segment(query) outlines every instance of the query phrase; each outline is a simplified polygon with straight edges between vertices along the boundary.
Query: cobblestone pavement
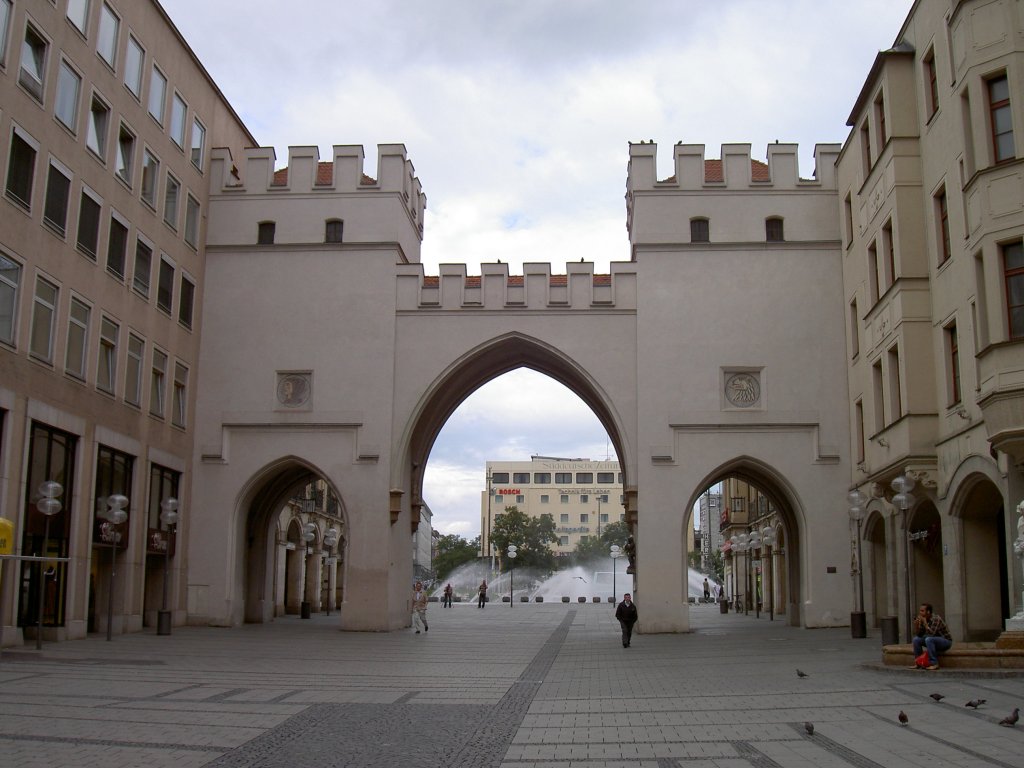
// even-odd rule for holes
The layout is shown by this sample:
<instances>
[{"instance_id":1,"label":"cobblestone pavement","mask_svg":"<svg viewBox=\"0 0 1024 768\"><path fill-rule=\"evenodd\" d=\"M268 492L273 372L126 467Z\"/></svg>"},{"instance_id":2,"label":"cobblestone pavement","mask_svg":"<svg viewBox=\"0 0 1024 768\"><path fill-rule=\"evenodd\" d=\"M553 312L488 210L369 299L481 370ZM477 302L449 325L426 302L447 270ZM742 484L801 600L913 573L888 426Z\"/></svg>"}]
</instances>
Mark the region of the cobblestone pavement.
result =
<instances>
[{"instance_id":1,"label":"cobblestone pavement","mask_svg":"<svg viewBox=\"0 0 1024 768\"><path fill-rule=\"evenodd\" d=\"M148 633L57 643L6 650L0 660L0 766L190 767L195 766L439 766L509 768L725 767L1024 766L1024 727L999 727L999 720L1024 703L1024 678L965 672L922 672L881 669L879 637L852 641L848 629L802 630L751 615L719 614L716 605L690 608L694 631L684 635L635 635L631 648L622 649L617 625L607 604L493 604L484 612L466 603L450 609L431 606L429 633L341 633L334 617L285 618L268 625L229 629L176 628L170 637ZM966 700L988 699L977 711L964 707ZM905 728L896 721L901 709L910 717Z\"/></svg>"}]
</instances>

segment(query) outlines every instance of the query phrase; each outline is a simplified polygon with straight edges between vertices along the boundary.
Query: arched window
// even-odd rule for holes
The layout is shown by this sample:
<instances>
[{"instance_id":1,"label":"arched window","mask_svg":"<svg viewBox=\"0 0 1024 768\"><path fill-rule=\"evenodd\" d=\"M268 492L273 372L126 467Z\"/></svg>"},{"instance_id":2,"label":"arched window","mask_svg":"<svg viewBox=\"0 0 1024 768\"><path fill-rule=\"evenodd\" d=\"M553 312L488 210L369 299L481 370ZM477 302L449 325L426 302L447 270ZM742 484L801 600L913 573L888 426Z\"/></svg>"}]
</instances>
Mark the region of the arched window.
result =
<instances>
[{"instance_id":1,"label":"arched window","mask_svg":"<svg viewBox=\"0 0 1024 768\"><path fill-rule=\"evenodd\" d=\"M770 217L765 220L766 234L766 242L784 242L784 236L783 219L780 217Z\"/></svg>"},{"instance_id":2,"label":"arched window","mask_svg":"<svg viewBox=\"0 0 1024 768\"><path fill-rule=\"evenodd\" d=\"M343 221L339 219L327 219L325 225L325 243L341 243L343 238Z\"/></svg>"},{"instance_id":3,"label":"arched window","mask_svg":"<svg viewBox=\"0 0 1024 768\"><path fill-rule=\"evenodd\" d=\"M704 217L697 217L690 220L690 228L691 242L698 243L705 243L710 241L709 230L709 219Z\"/></svg>"},{"instance_id":4,"label":"arched window","mask_svg":"<svg viewBox=\"0 0 1024 768\"><path fill-rule=\"evenodd\" d=\"M258 233L257 244L264 245L274 244L275 238L276 224L272 221L258 222Z\"/></svg>"}]
</instances>

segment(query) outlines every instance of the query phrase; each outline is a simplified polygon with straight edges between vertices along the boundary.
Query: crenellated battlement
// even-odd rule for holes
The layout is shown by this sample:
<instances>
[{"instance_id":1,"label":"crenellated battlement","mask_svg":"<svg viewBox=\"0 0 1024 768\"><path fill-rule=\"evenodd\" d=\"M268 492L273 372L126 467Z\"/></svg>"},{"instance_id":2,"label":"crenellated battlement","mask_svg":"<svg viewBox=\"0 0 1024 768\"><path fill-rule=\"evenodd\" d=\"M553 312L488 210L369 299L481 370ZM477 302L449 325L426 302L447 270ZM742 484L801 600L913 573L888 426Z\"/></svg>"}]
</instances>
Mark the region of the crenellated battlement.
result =
<instances>
[{"instance_id":1,"label":"crenellated battlement","mask_svg":"<svg viewBox=\"0 0 1024 768\"><path fill-rule=\"evenodd\" d=\"M364 172L364 147L357 145L334 145L332 160L321 162L317 146L290 146L287 165L277 169L274 147L248 147L236 163L228 149L218 148L211 152L211 208L221 215L212 217L208 240L211 245L236 245L256 242L257 225L271 220L276 226L275 244L289 245L324 242L324 221L335 218L343 223L343 243L399 243L407 260L418 261L423 234L426 197L403 144L378 144L377 179Z\"/></svg>"},{"instance_id":2,"label":"crenellated battlement","mask_svg":"<svg viewBox=\"0 0 1024 768\"><path fill-rule=\"evenodd\" d=\"M777 143L767 146L767 163L751 159L751 145L738 143L722 144L720 159L706 159L704 144L675 144L673 154L675 174L664 180L657 180L657 144L653 142L630 143L629 152L630 158L627 171L627 187L628 191L663 189L698 190L719 189L750 190L836 189L835 163L841 148L840 144L815 144L815 176L807 180L799 176L798 145Z\"/></svg>"},{"instance_id":3,"label":"crenellated battlement","mask_svg":"<svg viewBox=\"0 0 1024 768\"><path fill-rule=\"evenodd\" d=\"M509 275L507 263L486 263L481 265L481 276L469 276L465 264L440 264L438 276L426 276L421 265L398 265L397 304L399 311L428 310L461 310L477 308L489 310L542 309L592 310L596 309L636 311L636 267L630 262L612 262L609 274L595 274L593 262L567 263L565 274L552 274L550 263L525 263L522 275Z\"/></svg>"}]
</instances>

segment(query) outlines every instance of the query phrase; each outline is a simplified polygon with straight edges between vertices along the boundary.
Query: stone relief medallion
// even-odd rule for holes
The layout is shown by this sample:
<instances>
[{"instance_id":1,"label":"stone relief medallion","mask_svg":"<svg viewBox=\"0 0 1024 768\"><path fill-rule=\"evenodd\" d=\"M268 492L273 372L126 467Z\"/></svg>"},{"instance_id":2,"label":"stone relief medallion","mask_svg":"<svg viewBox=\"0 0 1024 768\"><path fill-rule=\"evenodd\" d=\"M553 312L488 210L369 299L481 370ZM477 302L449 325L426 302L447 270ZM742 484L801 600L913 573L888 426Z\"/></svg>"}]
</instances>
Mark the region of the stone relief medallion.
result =
<instances>
[{"instance_id":1,"label":"stone relief medallion","mask_svg":"<svg viewBox=\"0 0 1024 768\"><path fill-rule=\"evenodd\" d=\"M756 373L732 373L727 376L725 383L725 395L727 400L732 406L740 408L748 408L757 405L760 399L760 387L759 378Z\"/></svg>"},{"instance_id":2,"label":"stone relief medallion","mask_svg":"<svg viewBox=\"0 0 1024 768\"><path fill-rule=\"evenodd\" d=\"M280 404L289 407L299 407L305 405L309 399L310 391L310 382L308 374L278 374L277 399Z\"/></svg>"}]
</instances>

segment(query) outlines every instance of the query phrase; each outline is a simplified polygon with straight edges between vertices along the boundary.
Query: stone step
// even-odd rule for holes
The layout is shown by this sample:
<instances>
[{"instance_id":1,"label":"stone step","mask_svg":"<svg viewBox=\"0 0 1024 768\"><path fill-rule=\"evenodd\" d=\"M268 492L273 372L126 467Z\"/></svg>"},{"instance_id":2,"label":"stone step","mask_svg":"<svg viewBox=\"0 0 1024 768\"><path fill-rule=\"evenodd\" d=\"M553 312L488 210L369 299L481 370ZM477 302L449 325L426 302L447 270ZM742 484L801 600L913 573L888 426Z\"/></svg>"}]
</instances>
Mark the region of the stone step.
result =
<instances>
[{"instance_id":1,"label":"stone step","mask_svg":"<svg viewBox=\"0 0 1024 768\"><path fill-rule=\"evenodd\" d=\"M944 669L1024 669L1024 649L1016 648L997 647L997 642L986 642L954 643L952 648L939 656L939 666ZM911 667L914 663L913 649L910 644L883 645L883 664L887 666Z\"/></svg>"}]
</instances>

